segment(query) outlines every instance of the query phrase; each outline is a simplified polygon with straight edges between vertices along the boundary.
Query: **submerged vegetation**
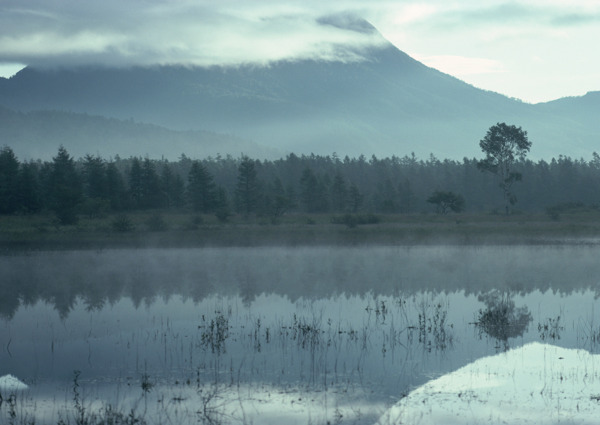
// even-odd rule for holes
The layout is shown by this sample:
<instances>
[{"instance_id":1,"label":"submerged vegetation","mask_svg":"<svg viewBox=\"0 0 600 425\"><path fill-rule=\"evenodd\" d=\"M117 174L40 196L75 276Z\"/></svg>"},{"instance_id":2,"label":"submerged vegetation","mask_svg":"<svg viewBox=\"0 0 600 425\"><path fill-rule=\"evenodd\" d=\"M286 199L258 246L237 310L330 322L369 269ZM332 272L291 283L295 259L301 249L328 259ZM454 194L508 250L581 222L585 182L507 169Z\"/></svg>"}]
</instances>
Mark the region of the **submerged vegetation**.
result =
<instances>
[{"instance_id":1,"label":"submerged vegetation","mask_svg":"<svg viewBox=\"0 0 600 425\"><path fill-rule=\"evenodd\" d=\"M156 300L133 312L118 308L125 300L114 301L113 308L103 307L94 312L97 323L76 323L63 318L60 327L51 335L46 334L36 356L50 350L56 359L35 357L36 368L51 362L58 376L69 375L69 380L50 406L39 401L45 391L36 392L36 385L43 384L43 376L37 376L28 391L3 393L5 404L0 403L0 418L11 424L177 424L276 423L286 416L300 418L296 423L370 424L389 407L414 388L469 363L475 358L506 351L524 343L544 341L549 335L527 330L531 315L527 306L522 304L524 297L492 290L469 297L459 292L423 292L410 294L399 291L394 295L335 296L316 299L302 298L292 303L284 297L264 295L248 303L239 295L211 295L197 301ZM567 300L556 294L546 293L535 302L560 299L567 304L567 316L544 320L551 329L560 330L559 320L566 320L578 335L569 344L595 351L586 329L598 332L598 326L577 319L593 320L594 302L588 293L578 293L575 300ZM98 352L111 351L107 358L92 351L87 359L60 362L60 356L73 349L79 357L89 348L64 341L81 332ZM7 359L14 367L20 353L26 360L32 356L23 351L25 338L15 336L14 358ZM53 328L52 323L30 323L29 327ZM120 323L124 316L131 316L136 323ZM41 304L37 307L47 321L47 309ZM470 314L478 314L479 322L468 322ZM174 310L169 315L163 315L172 302ZM543 310L546 315L554 312L551 306ZM79 312L86 306L77 301Z\"/></svg>"},{"instance_id":2,"label":"submerged vegetation","mask_svg":"<svg viewBox=\"0 0 600 425\"><path fill-rule=\"evenodd\" d=\"M432 378L445 375L480 358L531 342L548 342L597 352L600 346L598 319L598 245L538 246L392 246L208 247L189 249L117 249L14 252L0 257L0 322L6 331L0 334L3 370L20 377L30 389L14 395L0 387L0 422L19 424L243 424L258 423L371 424L395 403ZM350 230L344 225L319 222L305 227L333 226L351 234L369 223ZM214 225L215 217L203 216L197 226ZM135 224L147 223L149 216L133 220Z\"/></svg>"}]
</instances>

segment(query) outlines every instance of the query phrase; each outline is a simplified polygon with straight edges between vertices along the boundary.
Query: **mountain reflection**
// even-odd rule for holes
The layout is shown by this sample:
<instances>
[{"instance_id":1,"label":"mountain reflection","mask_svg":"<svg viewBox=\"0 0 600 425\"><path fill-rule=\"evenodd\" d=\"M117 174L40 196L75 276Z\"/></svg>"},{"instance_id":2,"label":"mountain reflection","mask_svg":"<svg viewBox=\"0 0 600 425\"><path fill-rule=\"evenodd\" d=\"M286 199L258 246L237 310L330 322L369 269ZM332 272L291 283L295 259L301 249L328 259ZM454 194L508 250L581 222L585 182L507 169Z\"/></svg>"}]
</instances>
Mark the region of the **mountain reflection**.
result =
<instances>
[{"instance_id":1,"label":"mountain reflection","mask_svg":"<svg viewBox=\"0 0 600 425\"><path fill-rule=\"evenodd\" d=\"M518 335L531 318L526 311L515 308L507 298L489 291L516 291L520 294L551 290L567 294L577 290L592 290L598 298L600 290L596 276L600 275L600 265L597 261L598 247L474 247L456 246L378 247L284 247L244 248L158 249L45 252L0 256L0 316L10 320L21 306L33 305L41 301L53 306L62 319L66 317L80 299L89 311L98 310L123 298L130 298L136 308L143 304L150 305L154 300L178 296L198 302L213 294L242 296L244 303L249 304L260 294L267 293L285 296L292 301L302 298L321 298L339 294L354 295L372 294L376 295L413 294L426 291L437 293L462 291L466 294L484 294L480 300L487 305L480 318L481 329L492 337L502 340Z\"/></svg>"}]
</instances>

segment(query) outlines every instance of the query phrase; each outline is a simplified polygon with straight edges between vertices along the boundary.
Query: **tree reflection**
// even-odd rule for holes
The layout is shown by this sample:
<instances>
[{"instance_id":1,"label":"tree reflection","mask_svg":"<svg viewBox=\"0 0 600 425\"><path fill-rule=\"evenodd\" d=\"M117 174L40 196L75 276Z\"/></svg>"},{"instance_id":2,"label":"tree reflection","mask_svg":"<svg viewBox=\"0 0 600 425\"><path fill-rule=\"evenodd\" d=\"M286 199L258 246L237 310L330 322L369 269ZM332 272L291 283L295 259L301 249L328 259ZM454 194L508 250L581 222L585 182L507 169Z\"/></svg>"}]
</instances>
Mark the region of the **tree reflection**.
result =
<instances>
[{"instance_id":1,"label":"tree reflection","mask_svg":"<svg viewBox=\"0 0 600 425\"><path fill-rule=\"evenodd\" d=\"M508 348L508 339L522 336L527 329L532 319L531 314L526 306L516 307L513 299L509 292L495 290L488 293L479 295L478 299L486 305L486 309L480 309L475 323L480 331L504 343L505 350Z\"/></svg>"}]
</instances>

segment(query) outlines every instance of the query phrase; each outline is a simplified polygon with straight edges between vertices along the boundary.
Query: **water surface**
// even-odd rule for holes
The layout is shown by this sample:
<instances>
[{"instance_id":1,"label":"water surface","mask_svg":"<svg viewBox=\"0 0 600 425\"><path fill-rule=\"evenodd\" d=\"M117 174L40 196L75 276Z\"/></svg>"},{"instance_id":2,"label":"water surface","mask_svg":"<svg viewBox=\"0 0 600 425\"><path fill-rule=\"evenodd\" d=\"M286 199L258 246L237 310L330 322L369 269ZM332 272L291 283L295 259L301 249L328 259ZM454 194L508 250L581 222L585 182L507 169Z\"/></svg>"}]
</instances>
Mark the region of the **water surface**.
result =
<instances>
[{"instance_id":1,"label":"water surface","mask_svg":"<svg viewBox=\"0 0 600 425\"><path fill-rule=\"evenodd\" d=\"M75 424L78 414L106 416L106 406L128 415L131 411L151 424L174 420L178 423L220 422L291 423L373 423L389 407L416 387L485 357L534 341L599 353L600 321L598 303L600 267L598 246L563 245L559 246L466 247L462 246L392 247L307 247L170 249L37 252L0 257L0 375L13 374L31 387L17 398L16 410L22 418L35 418L37 423L56 423L65 417ZM10 420L10 406L3 402L0 413Z\"/></svg>"}]
</instances>

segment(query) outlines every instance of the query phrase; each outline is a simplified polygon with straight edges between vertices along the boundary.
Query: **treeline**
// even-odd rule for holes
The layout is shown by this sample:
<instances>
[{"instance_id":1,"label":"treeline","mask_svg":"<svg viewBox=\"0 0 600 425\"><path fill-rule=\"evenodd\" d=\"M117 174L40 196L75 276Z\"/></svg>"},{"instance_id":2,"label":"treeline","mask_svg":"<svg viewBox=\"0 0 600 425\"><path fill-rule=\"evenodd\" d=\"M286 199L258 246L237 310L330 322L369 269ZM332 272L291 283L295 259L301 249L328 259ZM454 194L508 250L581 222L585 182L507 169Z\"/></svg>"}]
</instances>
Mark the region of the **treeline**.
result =
<instances>
[{"instance_id":1,"label":"treeline","mask_svg":"<svg viewBox=\"0 0 600 425\"><path fill-rule=\"evenodd\" d=\"M380 158L297 155L291 154L279 160L257 160L244 156L238 158L218 156L192 160L183 153L177 161L136 157L105 159L91 154L76 160L61 146L52 161L19 161L10 147L0 149L0 214L30 214L52 210L62 224L75 223L80 215L97 216L109 213L142 210L187 210L200 214L215 214L224 222L232 214L269 217L276 220L284 214L292 212L317 213L365 213L406 214L438 211L447 212L432 201L444 194L452 194L462 199L460 209L469 212L502 212L503 199L497 176L480 171L477 159L440 160L432 156L425 160L412 156ZM514 169L522 174L522 180L515 185L516 211L540 212L561 204L600 206L600 156L594 152L590 161L560 157L549 162L524 160L515 163Z\"/></svg>"}]
</instances>

